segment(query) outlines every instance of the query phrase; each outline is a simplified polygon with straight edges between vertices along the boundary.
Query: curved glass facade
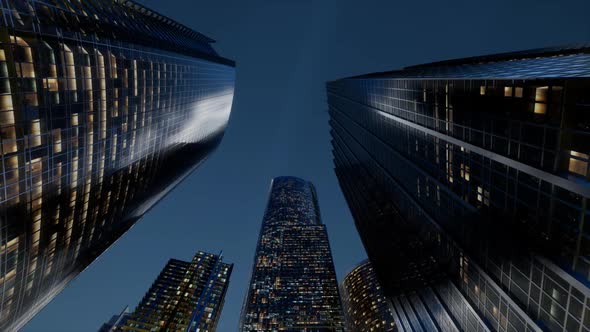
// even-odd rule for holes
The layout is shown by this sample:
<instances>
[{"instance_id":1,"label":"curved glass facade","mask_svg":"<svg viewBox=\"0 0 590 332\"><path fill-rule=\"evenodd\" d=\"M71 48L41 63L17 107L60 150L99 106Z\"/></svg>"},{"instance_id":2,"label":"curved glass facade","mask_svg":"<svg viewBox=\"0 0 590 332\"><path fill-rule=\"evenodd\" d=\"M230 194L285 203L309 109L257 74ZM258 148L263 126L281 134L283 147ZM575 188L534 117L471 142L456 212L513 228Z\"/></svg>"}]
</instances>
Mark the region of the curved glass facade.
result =
<instances>
[{"instance_id":1,"label":"curved glass facade","mask_svg":"<svg viewBox=\"0 0 590 332\"><path fill-rule=\"evenodd\" d=\"M465 330L532 331L590 331L590 237L587 204L589 189L590 122L589 111L590 65L588 44L573 47L543 49L447 61L411 67L397 71L359 76L327 83L336 171L372 263L395 307L403 330L411 330L422 324L416 306L411 307L400 298L417 294L427 303L428 299L420 290L433 291L459 329Z\"/></svg>"},{"instance_id":2,"label":"curved glass facade","mask_svg":"<svg viewBox=\"0 0 590 332\"><path fill-rule=\"evenodd\" d=\"M204 160L220 142L231 111L234 83L233 62L218 56L210 46L212 40L131 1L9 1L0 3L3 15L0 30L0 145L1 149L0 210L0 330L19 329L71 280L133 225L136 221Z\"/></svg>"},{"instance_id":3,"label":"curved glass facade","mask_svg":"<svg viewBox=\"0 0 590 332\"><path fill-rule=\"evenodd\" d=\"M249 289L242 312L241 331L344 331L344 322L336 277L326 229L321 222L316 193L312 183L295 177L277 177L272 180L270 194L261 229Z\"/></svg>"},{"instance_id":4,"label":"curved glass facade","mask_svg":"<svg viewBox=\"0 0 590 332\"><path fill-rule=\"evenodd\" d=\"M340 286L340 290L345 316L347 331L379 331L390 332L397 331L390 306L390 303L385 296L372 267L368 260L360 264L347 274Z\"/></svg>"}]
</instances>

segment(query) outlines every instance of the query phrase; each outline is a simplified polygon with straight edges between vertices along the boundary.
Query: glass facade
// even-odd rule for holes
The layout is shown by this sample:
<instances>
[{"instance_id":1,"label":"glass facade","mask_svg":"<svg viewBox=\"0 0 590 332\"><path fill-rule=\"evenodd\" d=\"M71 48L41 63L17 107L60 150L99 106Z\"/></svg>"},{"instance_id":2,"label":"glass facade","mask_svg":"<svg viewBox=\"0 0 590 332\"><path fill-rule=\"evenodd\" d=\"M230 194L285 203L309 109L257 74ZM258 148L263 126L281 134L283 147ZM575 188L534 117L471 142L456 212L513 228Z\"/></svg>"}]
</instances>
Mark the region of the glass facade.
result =
<instances>
[{"instance_id":1,"label":"glass facade","mask_svg":"<svg viewBox=\"0 0 590 332\"><path fill-rule=\"evenodd\" d=\"M345 317L347 331L357 331L361 332L370 331L377 331L392 332L397 330L393 316L391 305L385 296L372 267L370 261L364 261L347 274L340 286L340 290Z\"/></svg>"},{"instance_id":2,"label":"glass facade","mask_svg":"<svg viewBox=\"0 0 590 332\"><path fill-rule=\"evenodd\" d=\"M338 178L373 266L398 314L396 321L401 330L416 330L425 323L409 314L421 306L408 306L416 294L425 302L425 290L435 292L431 303L440 302L456 327L465 330L529 331L590 331L590 222L587 201L590 197L588 165L590 149L590 49L586 44L563 48L551 48L447 61L410 67L396 71L359 76L331 82L327 85L334 158Z\"/></svg>"},{"instance_id":3,"label":"glass facade","mask_svg":"<svg viewBox=\"0 0 590 332\"><path fill-rule=\"evenodd\" d=\"M344 323L336 276L326 229L322 223L315 188L310 182L294 177L277 177L272 180L268 204L264 216L255 256L253 270L241 317L241 331L307 331L324 332L344 330Z\"/></svg>"},{"instance_id":4,"label":"glass facade","mask_svg":"<svg viewBox=\"0 0 590 332\"><path fill-rule=\"evenodd\" d=\"M173 259L169 261L137 307L133 313L125 313L123 318L115 318L120 322L115 322L109 331L175 331L200 332L215 331L222 309L233 265L222 262L222 256L202 252L198 252L190 262Z\"/></svg>"},{"instance_id":5,"label":"glass facade","mask_svg":"<svg viewBox=\"0 0 590 332\"><path fill-rule=\"evenodd\" d=\"M234 84L234 63L217 55L211 46L212 40L131 1L0 0L0 209L0 330L18 330L70 281L116 240L211 153L221 140L230 114Z\"/></svg>"},{"instance_id":6,"label":"glass facade","mask_svg":"<svg viewBox=\"0 0 590 332\"><path fill-rule=\"evenodd\" d=\"M113 315L111 319L107 322L102 325L98 332L116 332L118 327L119 326L125 324L130 315L129 308L125 307L123 311L119 314L117 315Z\"/></svg>"}]
</instances>

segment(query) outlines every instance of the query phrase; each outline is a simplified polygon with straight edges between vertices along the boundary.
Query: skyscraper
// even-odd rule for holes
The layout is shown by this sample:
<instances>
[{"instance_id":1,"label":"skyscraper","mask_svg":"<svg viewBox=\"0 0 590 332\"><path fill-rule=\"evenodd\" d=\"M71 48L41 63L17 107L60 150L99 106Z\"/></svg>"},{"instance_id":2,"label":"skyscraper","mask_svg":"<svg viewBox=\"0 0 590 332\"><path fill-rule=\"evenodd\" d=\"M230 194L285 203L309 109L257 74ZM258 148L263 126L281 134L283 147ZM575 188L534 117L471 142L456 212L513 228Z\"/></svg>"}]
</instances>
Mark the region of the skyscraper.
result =
<instances>
[{"instance_id":1,"label":"skyscraper","mask_svg":"<svg viewBox=\"0 0 590 332\"><path fill-rule=\"evenodd\" d=\"M372 267L370 262L367 260L362 262L346 275L340 286L340 290L345 317L347 331L356 331L360 332L369 331L397 331L393 317L391 305L385 296Z\"/></svg>"},{"instance_id":2,"label":"skyscraper","mask_svg":"<svg viewBox=\"0 0 590 332\"><path fill-rule=\"evenodd\" d=\"M588 165L590 146L590 47L582 45L562 48L550 48L446 61L410 67L396 71L358 76L331 82L327 84L336 172L372 264L394 309L396 323L401 331L458 329L469 331L590 331L590 222L587 202L590 194Z\"/></svg>"},{"instance_id":3,"label":"skyscraper","mask_svg":"<svg viewBox=\"0 0 590 332\"><path fill-rule=\"evenodd\" d=\"M253 269L249 288L242 312L241 331L343 331L344 325L338 287L326 227L322 223L315 189L312 183L295 177L277 177L272 180L269 199L263 220L255 256Z\"/></svg>"},{"instance_id":4,"label":"skyscraper","mask_svg":"<svg viewBox=\"0 0 590 332\"><path fill-rule=\"evenodd\" d=\"M18 330L84 269L206 158L220 142L231 110L234 84L234 63L217 55L211 46L212 40L174 21L132 1L116 0L69 1L65 0L9 0L1 2L0 63L0 145L1 149L0 206L0 330Z\"/></svg>"},{"instance_id":5,"label":"skyscraper","mask_svg":"<svg viewBox=\"0 0 590 332\"><path fill-rule=\"evenodd\" d=\"M111 319L107 322L102 325L98 332L116 332L119 326L121 326L126 323L126 321L129 317L130 315L129 308L130 307L126 306L123 311L116 315L113 315Z\"/></svg>"},{"instance_id":6,"label":"skyscraper","mask_svg":"<svg viewBox=\"0 0 590 332\"><path fill-rule=\"evenodd\" d=\"M165 331L210 332L215 331L222 309L233 265L224 263L221 255L216 255L199 251L190 262L173 259L169 261L133 313L124 313L116 318L109 331Z\"/></svg>"}]
</instances>

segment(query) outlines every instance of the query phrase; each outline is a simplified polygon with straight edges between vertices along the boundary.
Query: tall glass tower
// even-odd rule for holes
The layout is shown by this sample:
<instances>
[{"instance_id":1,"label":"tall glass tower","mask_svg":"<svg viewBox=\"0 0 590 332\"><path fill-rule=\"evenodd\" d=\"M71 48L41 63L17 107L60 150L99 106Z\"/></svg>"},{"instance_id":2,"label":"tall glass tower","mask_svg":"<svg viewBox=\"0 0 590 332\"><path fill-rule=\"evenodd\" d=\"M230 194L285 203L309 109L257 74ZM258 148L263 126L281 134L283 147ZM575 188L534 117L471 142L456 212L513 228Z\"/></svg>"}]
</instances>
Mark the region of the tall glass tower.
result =
<instances>
[{"instance_id":1,"label":"tall glass tower","mask_svg":"<svg viewBox=\"0 0 590 332\"><path fill-rule=\"evenodd\" d=\"M578 46L542 49L445 61L338 80L327 84L335 169L370 260L393 307L396 324L401 331L458 329L468 331L589 331L590 327L590 173L588 169L590 150L590 46Z\"/></svg>"},{"instance_id":2,"label":"tall glass tower","mask_svg":"<svg viewBox=\"0 0 590 332\"><path fill-rule=\"evenodd\" d=\"M340 291L345 317L347 331L374 331L393 332L397 330L393 316L390 302L386 298L375 273L369 261L365 260L348 273L340 285Z\"/></svg>"},{"instance_id":3,"label":"tall glass tower","mask_svg":"<svg viewBox=\"0 0 590 332\"><path fill-rule=\"evenodd\" d=\"M7 0L0 3L0 137L0 331L18 330L95 259L206 158L221 141L231 109L234 85L234 63L217 55L211 46L212 40L174 21L132 1L114 0L73 1L61 0Z\"/></svg>"},{"instance_id":4,"label":"tall glass tower","mask_svg":"<svg viewBox=\"0 0 590 332\"><path fill-rule=\"evenodd\" d=\"M241 331L343 331L344 325L338 287L326 227L321 222L320 213L315 188L310 182L294 177L277 177L272 180L269 200L264 216L255 256L253 270L249 288L242 312Z\"/></svg>"},{"instance_id":5,"label":"tall glass tower","mask_svg":"<svg viewBox=\"0 0 590 332\"><path fill-rule=\"evenodd\" d=\"M205 331L214 332L220 317L232 270L233 264L224 263L222 256L198 251L190 262L172 259L168 262L133 313L123 312L120 316L115 316L112 324L108 323L103 326L104 331L179 331L194 332Z\"/></svg>"}]
</instances>

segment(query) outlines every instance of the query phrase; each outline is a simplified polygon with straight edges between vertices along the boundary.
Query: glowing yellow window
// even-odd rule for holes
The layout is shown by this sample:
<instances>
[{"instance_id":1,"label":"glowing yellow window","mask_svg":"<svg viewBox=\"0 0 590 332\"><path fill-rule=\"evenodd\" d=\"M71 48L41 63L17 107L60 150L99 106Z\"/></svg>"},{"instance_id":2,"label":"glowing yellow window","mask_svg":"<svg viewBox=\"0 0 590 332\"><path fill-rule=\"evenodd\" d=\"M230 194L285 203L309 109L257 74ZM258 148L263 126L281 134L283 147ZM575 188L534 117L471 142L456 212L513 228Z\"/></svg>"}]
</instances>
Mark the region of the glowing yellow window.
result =
<instances>
[{"instance_id":1,"label":"glowing yellow window","mask_svg":"<svg viewBox=\"0 0 590 332\"><path fill-rule=\"evenodd\" d=\"M480 95L485 95L486 93L486 86L480 86Z\"/></svg>"},{"instance_id":2,"label":"glowing yellow window","mask_svg":"<svg viewBox=\"0 0 590 332\"><path fill-rule=\"evenodd\" d=\"M13 110L12 96L10 95L4 95L0 96L0 110Z\"/></svg>"},{"instance_id":3,"label":"glowing yellow window","mask_svg":"<svg viewBox=\"0 0 590 332\"><path fill-rule=\"evenodd\" d=\"M65 44L61 44L63 50L63 54L65 61L65 67L68 86L67 85L68 90L77 90L76 75L73 51Z\"/></svg>"},{"instance_id":4,"label":"glowing yellow window","mask_svg":"<svg viewBox=\"0 0 590 332\"><path fill-rule=\"evenodd\" d=\"M16 136L16 132L14 126L9 126L11 127L7 127L0 129L0 135L2 138L2 147L3 151L1 152L5 153L16 152L17 150Z\"/></svg>"},{"instance_id":5,"label":"glowing yellow window","mask_svg":"<svg viewBox=\"0 0 590 332\"><path fill-rule=\"evenodd\" d=\"M512 87L505 87L504 90L504 96L507 97L511 97L512 95L512 89L513 91Z\"/></svg>"},{"instance_id":6,"label":"glowing yellow window","mask_svg":"<svg viewBox=\"0 0 590 332\"><path fill-rule=\"evenodd\" d=\"M536 88L535 101L538 102L546 102L547 100L548 86L543 86L545 87L540 87Z\"/></svg>"},{"instance_id":7,"label":"glowing yellow window","mask_svg":"<svg viewBox=\"0 0 590 332\"><path fill-rule=\"evenodd\" d=\"M521 87L517 87L513 90L515 90L515 97L520 98L522 98L523 94L523 88Z\"/></svg>"},{"instance_id":8,"label":"glowing yellow window","mask_svg":"<svg viewBox=\"0 0 590 332\"><path fill-rule=\"evenodd\" d=\"M52 92L57 92L58 90L58 82L56 78L47 78L43 80L43 82L44 88Z\"/></svg>"},{"instance_id":9,"label":"glowing yellow window","mask_svg":"<svg viewBox=\"0 0 590 332\"><path fill-rule=\"evenodd\" d=\"M546 112L546 104L542 103L535 103L534 108L534 113L539 114L545 114Z\"/></svg>"},{"instance_id":10,"label":"glowing yellow window","mask_svg":"<svg viewBox=\"0 0 590 332\"><path fill-rule=\"evenodd\" d=\"M545 102L547 101L548 88L549 87L545 86L544 87L540 87L536 88L535 99L534 109L534 113L539 114L545 114L546 112L546 106Z\"/></svg>"},{"instance_id":11,"label":"glowing yellow window","mask_svg":"<svg viewBox=\"0 0 590 332\"><path fill-rule=\"evenodd\" d=\"M37 146L41 145L41 144L40 121L37 119L32 121L31 126L31 146Z\"/></svg>"},{"instance_id":12,"label":"glowing yellow window","mask_svg":"<svg viewBox=\"0 0 590 332\"><path fill-rule=\"evenodd\" d=\"M3 111L5 112L0 112L0 125L12 125L15 123L14 116L14 112L12 111Z\"/></svg>"},{"instance_id":13,"label":"glowing yellow window","mask_svg":"<svg viewBox=\"0 0 590 332\"><path fill-rule=\"evenodd\" d=\"M53 138L54 144L53 149L54 153L58 153L62 151L62 144L61 135L61 131L60 129L57 129L53 130Z\"/></svg>"},{"instance_id":14,"label":"glowing yellow window","mask_svg":"<svg viewBox=\"0 0 590 332\"><path fill-rule=\"evenodd\" d=\"M570 156L568 170L573 173L583 176L587 176L588 162L588 158L589 158L588 154L584 154L573 150L570 152Z\"/></svg>"}]
</instances>

